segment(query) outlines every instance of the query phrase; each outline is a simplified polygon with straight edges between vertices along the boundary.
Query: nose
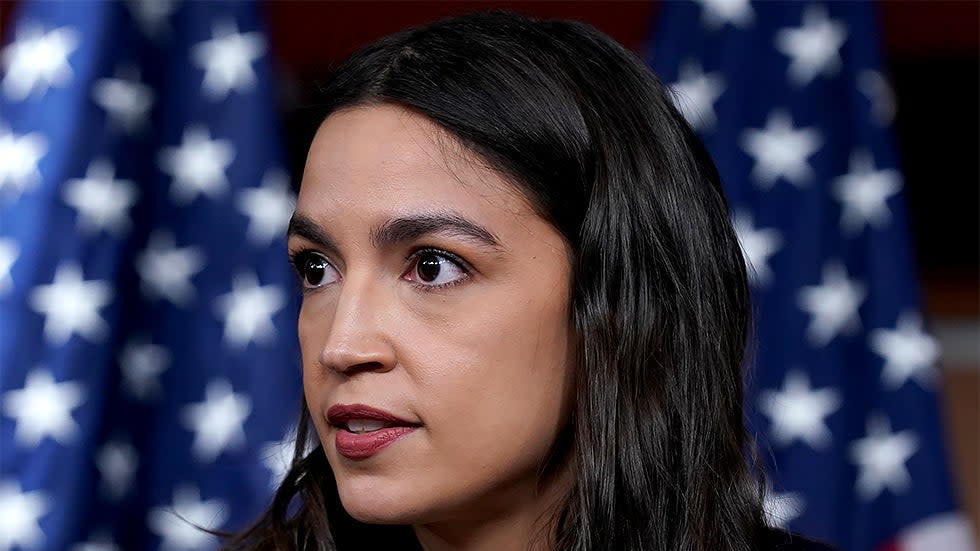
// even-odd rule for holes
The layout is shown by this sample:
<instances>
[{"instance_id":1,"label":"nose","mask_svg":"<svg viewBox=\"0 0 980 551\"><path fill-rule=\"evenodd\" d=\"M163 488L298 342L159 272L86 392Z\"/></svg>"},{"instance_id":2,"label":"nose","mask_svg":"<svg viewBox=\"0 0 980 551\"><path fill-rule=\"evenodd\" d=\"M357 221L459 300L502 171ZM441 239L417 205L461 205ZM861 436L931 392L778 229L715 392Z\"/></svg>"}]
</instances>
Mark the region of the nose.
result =
<instances>
[{"instance_id":1,"label":"nose","mask_svg":"<svg viewBox=\"0 0 980 551\"><path fill-rule=\"evenodd\" d=\"M342 287L319 357L319 362L323 368L349 375L364 371L386 371L392 369L396 362L395 352L384 322L389 306L388 295L368 278L349 274L341 283Z\"/></svg>"}]
</instances>

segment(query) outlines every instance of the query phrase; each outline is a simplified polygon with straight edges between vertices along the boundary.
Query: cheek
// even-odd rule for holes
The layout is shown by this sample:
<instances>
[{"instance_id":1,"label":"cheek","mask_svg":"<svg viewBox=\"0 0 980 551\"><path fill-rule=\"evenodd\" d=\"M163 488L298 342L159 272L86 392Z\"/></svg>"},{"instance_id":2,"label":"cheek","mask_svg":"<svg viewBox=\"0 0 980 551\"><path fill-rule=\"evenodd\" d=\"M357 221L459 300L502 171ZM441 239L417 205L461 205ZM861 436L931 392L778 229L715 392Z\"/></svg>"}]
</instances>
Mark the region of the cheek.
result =
<instances>
[{"instance_id":1,"label":"cheek","mask_svg":"<svg viewBox=\"0 0 980 551\"><path fill-rule=\"evenodd\" d=\"M535 473L567 417L570 401L567 299L548 290L500 287L467 296L465 301L393 300L369 330L381 332L396 352L398 363L391 372L379 374L371 389L389 396L402 394L426 427L409 441L378 456L378 460L355 466L342 462L328 440L323 444L337 473L340 496L349 513L362 520L401 523L435 519L472 507L504 506L530 486ZM308 299L299 314L298 329L304 365L304 391L309 404L320 403L325 395L350 382L336 377L319 366L318 359L328 328L322 320L333 319L331 305ZM315 411L313 417L319 434L328 436L330 429Z\"/></svg>"},{"instance_id":2,"label":"cheek","mask_svg":"<svg viewBox=\"0 0 980 551\"><path fill-rule=\"evenodd\" d=\"M520 471L533 470L546 453L564 420L570 393L567 375L570 369L566 311L561 301L545 301L538 295L523 301L512 295L509 300L490 300L485 307L468 307L470 315L449 327L442 334L429 336L429 353L417 364L426 366L425 378L420 378L420 397L432 424L429 432L437 449L453 452L447 458L449 468L457 469L460 475L483 473L495 476L518 476Z\"/></svg>"},{"instance_id":3,"label":"cheek","mask_svg":"<svg viewBox=\"0 0 980 551\"><path fill-rule=\"evenodd\" d=\"M324 305L317 305L316 301L304 300L297 322L297 329L303 368L303 387L306 403L312 408L322 402L321 398L327 390L328 375L318 362L323 335L329 328L323 324L332 317L326 317L331 313L324 311ZM319 412L311 410L312 418L318 434L325 434L328 427ZM314 309L319 306L319 310Z\"/></svg>"}]
</instances>

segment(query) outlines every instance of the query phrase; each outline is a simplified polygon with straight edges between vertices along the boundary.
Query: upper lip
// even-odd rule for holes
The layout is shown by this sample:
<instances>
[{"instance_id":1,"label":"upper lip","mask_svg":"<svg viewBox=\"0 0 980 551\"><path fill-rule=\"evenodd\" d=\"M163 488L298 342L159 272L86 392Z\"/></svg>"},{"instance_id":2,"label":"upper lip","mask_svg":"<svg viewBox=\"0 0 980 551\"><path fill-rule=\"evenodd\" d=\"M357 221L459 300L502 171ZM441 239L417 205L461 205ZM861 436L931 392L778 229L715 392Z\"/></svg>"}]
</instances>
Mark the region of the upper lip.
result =
<instances>
[{"instance_id":1,"label":"upper lip","mask_svg":"<svg viewBox=\"0 0 980 551\"><path fill-rule=\"evenodd\" d=\"M345 425L349 420L353 419L374 420L383 422L387 424L401 426L418 426L421 424L411 422L400 418L389 412L382 410L363 404L337 404L330 407L327 411L327 416L328 422L332 425L338 426Z\"/></svg>"}]
</instances>

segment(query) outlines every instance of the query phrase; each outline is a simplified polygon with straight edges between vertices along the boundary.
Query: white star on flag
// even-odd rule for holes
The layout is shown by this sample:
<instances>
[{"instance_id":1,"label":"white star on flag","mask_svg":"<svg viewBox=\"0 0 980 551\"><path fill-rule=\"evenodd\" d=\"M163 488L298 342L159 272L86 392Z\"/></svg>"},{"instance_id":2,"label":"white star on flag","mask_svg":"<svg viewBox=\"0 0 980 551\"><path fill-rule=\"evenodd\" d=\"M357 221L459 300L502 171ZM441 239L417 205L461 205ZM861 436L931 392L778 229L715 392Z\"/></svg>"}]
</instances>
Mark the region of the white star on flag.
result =
<instances>
[{"instance_id":1,"label":"white star on flag","mask_svg":"<svg viewBox=\"0 0 980 551\"><path fill-rule=\"evenodd\" d=\"M55 382L50 372L39 367L27 373L24 388L17 390L9 390L3 394L3 410L6 415L14 419L15 425L14 437L24 447L36 446L46 436L65 446L79 434L80 428L73 418L71 412L85 401L85 391L81 384L71 381Z\"/></svg>"},{"instance_id":2,"label":"white star on flag","mask_svg":"<svg viewBox=\"0 0 980 551\"><path fill-rule=\"evenodd\" d=\"M260 32L239 33L235 21L217 21L212 26L212 39L194 45L191 50L192 60L205 71L202 87L206 95L213 100L223 100L232 89L243 93L255 87L256 77L251 64L266 52L265 40Z\"/></svg>"},{"instance_id":3,"label":"white star on flag","mask_svg":"<svg viewBox=\"0 0 980 551\"><path fill-rule=\"evenodd\" d=\"M202 501L199 489L189 485L181 485L174 490L173 504L154 507L148 514L147 523L151 530L162 539L160 551L201 551L213 548L215 537L197 526L218 530L228 519L228 507L224 502L216 498Z\"/></svg>"},{"instance_id":4,"label":"white star on flag","mask_svg":"<svg viewBox=\"0 0 980 551\"><path fill-rule=\"evenodd\" d=\"M807 374L799 369L793 369L787 372L781 391L766 390L760 393L760 408L773 424L770 433L776 445L787 446L797 439L801 440L814 449L826 448L831 442L832 434L826 424L826 418L839 409L842 402L840 394L831 388L812 389Z\"/></svg>"},{"instance_id":5,"label":"white star on flag","mask_svg":"<svg viewBox=\"0 0 980 551\"><path fill-rule=\"evenodd\" d=\"M780 177L797 187L802 187L813 178L813 171L808 162L808 158L820 149L823 141L819 130L813 127L796 129L789 114L785 111L776 109L768 116L765 129L748 129L742 134L740 145L755 161L751 176L760 189L769 190Z\"/></svg>"},{"instance_id":6,"label":"white star on flag","mask_svg":"<svg viewBox=\"0 0 980 551\"><path fill-rule=\"evenodd\" d=\"M744 210L736 210L733 215L733 227L742 249L749 276L752 283L763 286L768 284L772 277L772 271L768 264L769 258L782 248L783 239L779 231L773 228L755 229L752 215Z\"/></svg>"},{"instance_id":7,"label":"white star on flag","mask_svg":"<svg viewBox=\"0 0 980 551\"><path fill-rule=\"evenodd\" d=\"M264 466L269 469L271 473L270 482L270 489L274 490L278 488L287 474L294 456L296 440L296 435L295 431L290 431L281 440L267 443L262 446L260 453L261 460Z\"/></svg>"},{"instance_id":8,"label":"white star on flag","mask_svg":"<svg viewBox=\"0 0 980 551\"><path fill-rule=\"evenodd\" d=\"M209 382L205 390L205 401L185 406L181 413L182 421L187 428L195 433L191 450L200 462L211 462L225 450L239 447L245 443L244 422L251 412L251 402L246 394L235 394L230 383L222 378Z\"/></svg>"},{"instance_id":9,"label":"white star on flag","mask_svg":"<svg viewBox=\"0 0 980 551\"><path fill-rule=\"evenodd\" d=\"M861 326L857 311L867 294L865 286L856 280L848 279L844 266L839 262L830 262L823 267L823 280L820 285L803 287L798 293L798 305L812 317L806 332L808 340L815 346L827 345L839 332L853 332Z\"/></svg>"},{"instance_id":10,"label":"white star on flag","mask_svg":"<svg viewBox=\"0 0 980 551\"><path fill-rule=\"evenodd\" d=\"M257 278L253 273L239 273L233 279L231 292L218 297L215 302L216 311L224 318L224 338L229 344L244 348L251 342L264 343L271 341L275 335L275 328L271 317L287 303L285 293L276 285L259 286Z\"/></svg>"},{"instance_id":11,"label":"white star on flag","mask_svg":"<svg viewBox=\"0 0 980 551\"><path fill-rule=\"evenodd\" d=\"M174 235L168 231L158 230L150 238L146 249L138 255L135 261L137 271L141 279L141 288L144 294L152 299L163 298L180 307L186 307L194 300L196 293L191 278L205 267L205 257L200 247L176 248Z\"/></svg>"},{"instance_id":12,"label":"white star on flag","mask_svg":"<svg viewBox=\"0 0 980 551\"><path fill-rule=\"evenodd\" d=\"M804 86L811 82L818 74L833 75L840 69L841 61L839 50L847 38L846 26L838 21L830 20L824 6L816 4L807 7L803 12L801 28L782 29L776 35L776 48L791 58L789 69L789 76L792 83L798 86Z\"/></svg>"},{"instance_id":13,"label":"white star on flag","mask_svg":"<svg viewBox=\"0 0 980 551\"><path fill-rule=\"evenodd\" d=\"M914 431L908 430L892 434L889 421L881 414L872 414L867 421L867 436L853 442L850 447L851 458L857 465L859 470L856 491L863 501L873 501L886 487L897 495L908 490L911 484L911 478L905 464L908 460L919 448L919 440Z\"/></svg>"},{"instance_id":14,"label":"white star on flag","mask_svg":"<svg viewBox=\"0 0 980 551\"><path fill-rule=\"evenodd\" d=\"M857 88L871 101L872 114L877 124L884 127L893 123L897 112L897 101L893 90L887 79L880 72L869 69L859 72L857 80Z\"/></svg>"},{"instance_id":15,"label":"white star on flag","mask_svg":"<svg viewBox=\"0 0 980 551\"><path fill-rule=\"evenodd\" d=\"M698 62L689 61L682 65L679 71L679 81L670 85L675 97L675 103L689 124L699 130L708 130L714 127L717 121L714 109L714 103L722 95L725 85L720 73L705 73Z\"/></svg>"},{"instance_id":16,"label":"white star on flag","mask_svg":"<svg viewBox=\"0 0 980 551\"><path fill-rule=\"evenodd\" d=\"M123 378L123 384L128 393L138 399L144 401L158 396L163 392L159 379L160 374L170 367L170 354L166 348L143 341L133 340L127 343L120 356L120 365Z\"/></svg>"},{"instance_id":17,"label":"white star on flag","mask_svg":"<svg viewBox=\"0 0 980 551\"><path fill-rule=\"evenodd\" d=\"M173 177L170 193L172 199L176 205L187 205L202 193L214 199L221 197L225 192L229 184L225 172L236 155L231 140L211 140L209 131L204 126L190 126L184 130L181 146L161 149L158 159L160 169Z\"/></svg>"},{"instance_id":18,"label":"white star on flag","mask_svg":"<svg viewBox=\"0 0 980 551\"><path fill-rule=\"evenodd\" d=\"M842 231L845 235L852 236L858 235L865 225L881 228L891 220L891 214L886 204L887 199L898 194L902 186L902 178L900 173L895 169L876 170L870 153L866 151L858 151L851 155L849 173L836 178L833 183L833 195L842 203L843 209L840 222Z\"/></svg>"},{"instance_id":19,"label":"white star on flag","mask_svg":"<svg viewBox=\"0 0 980 551\"><path fill-rule=\"evenodd\" d=\"M104 109L112 122L131 134L145 127L149 113L154 101L154 95L152 89L139 81L139 69L133 65L117 70L117 78L107 78L99 79L94 83L92 93L94 102Z\"/></svg>"},{"instance_id":20,"label":"white star on flag","mask_svg":"<svg viewBox=\"0 0 980 551\"><path fill-rule=\"evenodd\" d=\"M888 390L897 390L910 379L914 379L924 387L932 387L939 375L934 366L940 355L940 348L936 340L923 331L921 317L915 311L908 311L899 316L895 330L880 328L870 332L870 348L886 360L882 372L882 381Z\"/></svg>"},{"instance_id":21,"label":"white star on flag","mask_svg":"<svg viewBox=\"0 0 980 551\"><path fill-rule=\"evenodd\" d=\"M289 186L288 176L283 170L269 170L263 178L261 187L244 189L239 192L237 204L239 209L250 218L247 233L248 237L257 245L265 245L278 238L284 238L288 223L294 209L296 200Z\"/></svg>"},{"instance_id":22,"label":"white star on flag","mask_svg":"<svg viewBox=\"0 0 980 551\"><path fill-rule=\"evenodd\" d=\"M21 194L41 182L41 175L38 169L38 164L48 151L47 141L43 135L37 132L32 132L20 135L14 134L7 126L0 124L0 192L9 188L9 194L13 200L18 199Z\"/></svg>"},{"instance_id":23,"label":"white star on flag","mask_svg":"<svg viewBox=\"0 0 980 551\"><path fill-rule=\"evenodd\" d=\"M12 267L19 256L20 250L16 241L12 239L6 239L0 238L0 296L2 296L13 287L13 281L11 275Z\"/></svg>"},{"instance_id":24,"label":"white star on flag","mask_svg":"<svg viewBox=\"0 0 980 551\"><path fill-rule=\"evenodd\" d=\"M24 550L34 549L40 547L44 539L44 534L40 527L39 521L50 509L50 498L42 491L23 492L18 482L7 480L0 483L0 551L9 551L13 549Z\"/></svg>"},{"instance_id":25,"label":"white star on flag","mask_svg":"<svg viewBox=\"0 0 980 551\"><path fill-rule=\"evenodd\" d=\"M696 0L702 5L702 15L701 20L704 25L710 29L715 30L719 29L727 23L740 28L746 28L754 22L754 13L748 0Z\"/></svg>"},{"instance_id":26,"label":"white star on flag","mask_svg":"<svg viewBox=\"0 0 980 551\"><path fill-rule=\"evenodd\" d=\"M109 535L103 532L94 536L86 542L78 543L71 547L71 551L121 551L119 547L115 544Z\"/></svg>"},{"instance_id":27,"label":"white star on flag","mask_svg":"<svg viewBox=\"0 0 980 551\"><path fill-rule=\"evenodd\" d=\"M73 73L67 57L78 48L80 37L79 33L71 27L60 27L47 32L41 25L28 23L16 29L16 39L0 53L5 75L0 85L8 98L13 101L22 101L34 91L41 97L51 87L64 87L72 80Z\"/></svg>"},{"instance_id":28,"label":"white star on flag","mask_svg":"<svg viewBox=\"0 0 980 551\"><path fill-rule=\"evenodd\" d=\"M81 268L76 261L66 261L58 266L52 284L36 286L30 293L29 302L34 310L45 317L44 333L49 343L57 345L66 343L74 332L93 342L101 340L108 333L108 325L97 311L111 302L113 295L112 285L106 280L83 280Z\"/></svg>"},{"instance_id":29,"label":"white star on flag","mask_svg":"<svg viewBox=\"0 0 980 551\"><path fill-rule=\"evenodd\" d=\"M106 159L98 159L90 163L84 178L70 179L66 182L63 197L65 203L77 210L79 215L79 227L90 234L105 230L121 237L129 228L131 223L127 211L136 203L139 193L134 183L128 180L118 180L114 178L115 170L113 164Z\"/></svg>"},{"instance_id":30,"label":"white star on flag","mask_svg":"<svg viewBox=\"0 0 980 551\"><path fill-rule=\"evenodd\" d=\"M801 494L792 492L780 493L775 492L771 488L767 488L765 493L763 506L764 512L768 525L783 529L788 528L789 523L799 517L805 508L805 500Z\"/></svg>"},{"instance_id":31,"label":"white star on flag","mask_svg":"<svg viewBox=\"0 0 980 551\"><path fill-rule=\"evenodd\" d=\"M141 27L144 34L152 39L158 39L170 30L168 19L178 7L177 0L128 0L127 2L133 17Z\"/></svg>"},{"instance_id":32,"label":"white star on flag","mask_svg":"<svg viewBox=\"0 0 980 551\"><path fill-rule=\"evenodd\" d=\"M112 441L105 444L100 448L95 457L95 464L102 477L102 489L112 501L118 501L129 491L139 462L137 452L129 443L121 441Z\"/></svg>"}]
</instances>

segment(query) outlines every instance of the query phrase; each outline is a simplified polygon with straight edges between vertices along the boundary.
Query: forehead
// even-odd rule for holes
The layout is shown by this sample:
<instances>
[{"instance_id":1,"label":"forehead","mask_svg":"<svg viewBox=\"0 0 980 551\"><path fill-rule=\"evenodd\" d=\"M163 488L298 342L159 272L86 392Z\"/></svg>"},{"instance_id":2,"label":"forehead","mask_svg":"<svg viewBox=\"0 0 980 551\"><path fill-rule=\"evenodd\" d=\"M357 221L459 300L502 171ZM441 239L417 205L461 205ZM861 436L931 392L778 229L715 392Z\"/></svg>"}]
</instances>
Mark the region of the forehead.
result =
<instances>
[{"instance_id":1,"label":"forehead","mask_svg":"<svg viewBox=\"0 0 980 551\"><path fill-rule=\"evenodd\" d=\"M312 217L329 216L340 210L376 219L382 212L387 215L442 208L480 217L525 216L534 214L523 196L497 172L489 168L451 136L430 120L407 109L389 104L380 104L334 112L321 124L310 149L298 200L299 210Z\"/></svg>"}]
</instances>

